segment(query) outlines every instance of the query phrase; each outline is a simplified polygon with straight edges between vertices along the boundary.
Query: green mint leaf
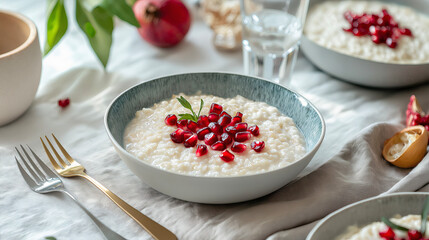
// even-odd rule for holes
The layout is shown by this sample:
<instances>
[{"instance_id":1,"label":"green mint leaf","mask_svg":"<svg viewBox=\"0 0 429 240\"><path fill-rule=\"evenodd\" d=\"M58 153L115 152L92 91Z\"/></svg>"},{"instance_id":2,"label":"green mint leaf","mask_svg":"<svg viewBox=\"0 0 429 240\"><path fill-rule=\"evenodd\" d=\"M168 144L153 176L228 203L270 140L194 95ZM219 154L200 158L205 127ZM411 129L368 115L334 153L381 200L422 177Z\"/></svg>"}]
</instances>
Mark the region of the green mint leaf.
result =
<instances>
[{"instance_id":1,"label":"green mint leaf","mask_svg":"<svg viewBox=\"0 0 429 240\"><path fill-rule=\"evenodd\" d=\"M48 3L48 8L47 15L48 13L47 26L47 36L44 49L44 55L47 55L56 45L61 39L64 35L68 28L68 24L67 15L64 6L63 0L50 0Z\"/></svg>"},{"instance_id":2,"label":"green mint leaf","mask_svg":"<svg viewBox=\"0 0 429 240\"><path fill-rule=\"evenodd\" d=\"M109 57L110 53L110 49L112 42L112 33L114 26L112 17L105 9L100 6L90 7L81 0L76 0L76 19L80 28L84 31L86 35L93 50L104 67L106 67ZM87 30L92 28L94 31L87 32Z\"/></svg>"},{"instance_id":3,"label":"green mint leaf","mask_svg":"<svg viewBox=\"0 0 429 240\"><path fill-rule=\"evenodd\" d=\"M185 119L188 120L195 121L195 119L193 115L191 114L178 114L179 118L180 116L179 120Z\"/></svg>"},{"instance_id":4,"label":"green mint leaf","mask_svg":"<svg viewBox=\"0 0 429 240\"><path fill-rule=\"evenodd\" d=\"M421 216L421 228L420 232L424 237L426 230L427 220L427 216L429 212L429 198L428 196L425 202L423 210Z\"/></svg>"},{"instance_id":5,"label":"green mint leaf","mask_svg":"<svg viewBox=\"0 0 429 240\"><path fill-rule=\"evenodd\" d=\"M191 110L192 112L192 107L190 103L182 96L181 96L178 98L177 99L180 103L181 105L187 109Z\"/></svg>"},{"instance_id":6,"label":"green mint leaf","mask_svg":"<svg viewBox=\"0 0 429 240\"><path fill-rule=\"evenodd\" d=\"M388 219L384 217L382 217L382 222L386 223L385 224L393 229L394 229L407 232L409 231L409 229L402 226L400 226L392 222Z\"/></svg>"},{"instance_id":7,"label":"green mint leaf","mask_svg":"<svg viewBox=\"0 0 429 240\"><path fill-rule=\"evenodd\" d=\"M45 237L45 240L56 240L56 238L51 236L47 236L49 237Z\"/></svg>"},{"instance_id":8,"label":"green mint leaf","mask_svg":"<svg viewBox=\"0 0 429 240\"><path fill-rule=\"evenodd\" d=\"M140 25L136 18L132 9L127 3L125 0L103 0L101 4L102 7L112 15L114 15L126 22L137 27L140 27Z\"/></svg>"},{"instance_id":9,"label":"green mint leaf","mask_svg":"<svg viewBox=\"0 0 429 240\"><path fill-rule=\"evenodd\" d=\"M199 118L200 114L204 104L204 101L201 99L200 107L197 118Z\"/></svg>"}]
</instances>

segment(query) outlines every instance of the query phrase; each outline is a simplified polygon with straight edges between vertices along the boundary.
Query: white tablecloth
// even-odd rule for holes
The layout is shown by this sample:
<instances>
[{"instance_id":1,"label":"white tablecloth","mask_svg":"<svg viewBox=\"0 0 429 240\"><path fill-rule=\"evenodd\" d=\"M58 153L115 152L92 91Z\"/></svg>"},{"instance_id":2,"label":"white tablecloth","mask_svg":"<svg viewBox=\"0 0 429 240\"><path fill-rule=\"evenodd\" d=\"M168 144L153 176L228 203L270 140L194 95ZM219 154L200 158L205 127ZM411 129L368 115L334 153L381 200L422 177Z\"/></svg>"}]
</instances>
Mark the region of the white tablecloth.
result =
<instances>
[{"instance_id":1,"label":"white tablecloth","mask_svg":"<svg viewBox=\"0 0 429 240\"><path fill-rule=\"evenodd\" d=\"M429 109L429 84L398 90L368 89L337 80L315 68L303 55L298 58L291 87L313 102L325 118L327 129L323 144L310 164L300 176L306 176L296 183L288 185L279 191L264 198L244 203L228 205L204 205L184 202L161 194L148 187L129 171L116 154L104 130L103 119L106 107L120 92L138 83L160 76L186 72L217 71L242 73L242 59L240 50L234 53L217 51L211 43L212 32L201 20L194 10L194 18L191 29L184 42L174 48L168 49L155 48L142 40L134 28L120 21L116 21L113 44L107 71L104 71L92 53L83 35L73 18L69 18L69 30L57 47L44 59L41 83L34 103L22 117L0 129L0 239L42 239L46 236L54 236L60 239L103 239L96 228L84 213L65 196L61 194L42 195L32 192L25 183L15 164L13 147L22 144L27 144L46 160L39 138L54 132L73 156L85 166L88 173L133 206L170 229L181 239L287 239L303 239L317 219L346 204L366 197L388 191L417 191L425 182L412 182L413 176L420 177L419 171L400 170L386 164L387 170L393 173L382 181L392 180L397 181L377 189L361 190L355 193L344 191L347 200L321 210L317 214L294 223L288 220L301 212L283 207L280 203L294 199L289 195L297 190L296 201L308 196L305 182L320 176L324 180L323 170L337 162L345 168L354 166L356 171L346 171L351 174L359 171L359 164L344 165L344 152L348 152L352 159L357 159L352 147L354 142L364 139L376 137L380 141L403 127L405 120L405 110L411 94L416 94L425 110ZM150 239L148 234L99 191L83 179L63 179L67 188L95 215L107 225L128 239ZM17 11L31 18L37 24L42 44L45 39L45 1L3 1L0 8ZM71 105L65 109L57 107L57 100L66 97L71 98ZM275 211L276 215L263 214L251 210L266 207ZM404 176L411 181L408 188L399 182ZM69 17L74 15L72 8L68 8ZM322 194L317 194L324 200L330 199ZM380 156L375 153L374 158L382 161ZM331 188L335 189L337 185L334 181ZM364 180L359 184L371 184ZM339 187L345 182L337 182ZM420 168L427 169L425 164ZM327 194L330 188L325 188Z\"/></svg>"}]
</instances>

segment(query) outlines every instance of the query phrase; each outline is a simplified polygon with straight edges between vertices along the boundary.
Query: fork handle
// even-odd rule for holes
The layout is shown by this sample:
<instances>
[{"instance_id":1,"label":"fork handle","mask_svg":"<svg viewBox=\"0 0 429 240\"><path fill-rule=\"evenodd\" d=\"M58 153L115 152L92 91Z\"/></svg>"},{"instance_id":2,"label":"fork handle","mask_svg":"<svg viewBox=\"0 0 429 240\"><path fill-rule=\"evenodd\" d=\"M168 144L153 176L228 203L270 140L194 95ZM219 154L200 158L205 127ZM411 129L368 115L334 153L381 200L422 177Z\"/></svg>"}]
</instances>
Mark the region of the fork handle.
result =
<instances>
[{"instance_id":1,"label":"fork handle","mask_svg":"<svg viewBox=\"0 0 429 240\"><path fill-rule=\"evenodd\" d=\"M83 177L92 183L104 193L120 208L132 218L151 235L154 239L159 240L177 240L177 237L170 231L164 227L142 213L124 201L119 197L101 184L93 178L84 173L79 176Z\"/></svg>"},{"instance_id":2,"label":"fork handle","mask_svg":"<svg viewBox=\"0 0 429 240\"><path fill-rule=\"evenodd\" d=\"M75 198L72 194L65 190L62 190L62 193L63 192L72 199L73 199L76 204L89 216L98 227L106 238L106 239L111 240L126 240L126 239L115 232L105 225L100 221Z\"/></svg>"}]
</instances>

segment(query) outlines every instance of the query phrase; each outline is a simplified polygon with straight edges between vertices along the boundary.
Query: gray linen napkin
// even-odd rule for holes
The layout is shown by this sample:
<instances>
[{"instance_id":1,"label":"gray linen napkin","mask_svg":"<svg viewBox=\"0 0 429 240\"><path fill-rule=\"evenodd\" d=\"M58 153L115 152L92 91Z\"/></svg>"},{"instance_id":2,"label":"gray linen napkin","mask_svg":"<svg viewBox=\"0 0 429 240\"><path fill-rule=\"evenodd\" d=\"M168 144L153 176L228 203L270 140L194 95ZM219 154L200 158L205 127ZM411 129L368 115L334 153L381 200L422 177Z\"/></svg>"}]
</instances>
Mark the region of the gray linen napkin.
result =
<instances>
[{"instance_id":1,"label":"gray linen napkin","mask_svg":"<svg viewBox=\"0 0 429 240\"><path fill-rule=\"evenodd\" d=\"M424 174L429 164L428 155L415 169L400 169L383 160L381 154L384 141L403 128L403 126L384 123L379 123L370 126L363 130L352 140L344 145L341 151L316 170L309 174L293 182L272 194L250 202L228 205L211 205L189 204L193 218L181 219L190 226L189 234L180 237L184 239L193 239L196 235L200 239L263 239L268 237L269 240L286 239L300 240L305 238L316 222L333 211L353 202L387 192L410 191L416 191L429 182L429 174ZM205 218L208 228L200 224Z\"/></svg>"}]
</instances>

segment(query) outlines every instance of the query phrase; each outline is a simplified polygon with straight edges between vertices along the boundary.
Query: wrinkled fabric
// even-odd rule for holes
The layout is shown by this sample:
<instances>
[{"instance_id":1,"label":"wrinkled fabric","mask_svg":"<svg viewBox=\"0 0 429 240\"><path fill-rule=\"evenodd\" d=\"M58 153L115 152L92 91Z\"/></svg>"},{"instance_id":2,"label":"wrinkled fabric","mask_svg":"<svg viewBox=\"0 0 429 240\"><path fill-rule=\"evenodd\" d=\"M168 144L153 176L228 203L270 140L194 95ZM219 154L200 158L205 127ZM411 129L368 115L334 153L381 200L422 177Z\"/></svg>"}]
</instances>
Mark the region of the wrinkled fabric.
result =
<instances>
[{"instance_id":1,"label":"wrinkled fabric","mask_svg":"<svg viewBox=\"0 0 429 240\"><path fill-rule=\"evenodd\" d=\"M0 128L0 239L42 239L47 236L55 236L58 240L75 239L103 239L95 225L72 201L62 194L38 194L31 191L22 178L15 164L13 147L27 143L44 161L48 162L38 138L54 132L70 154L86 167L88 173L134 207L173 231L181 239L199 240L212 239L230 240L275 239L304 239L316 222L333 211L350 203L369 197L390 192L413 191L428 191L426 171L428 163L428 155L415 169L399 169L387 163L381 156L383 142L404 127L406 108L410 95L415 94L424 110L429 110L429 84L402 89L386 90L365 88L337 80L315 68L302 54L298 59L292 81L291 87L308 99L321 111L326 123L326 137L314 158L295 181L267 196L248 202L225 205L210 205L184 202L159 193L145 185L129 170L116 153L108 138L103 125L103 119L106 108L117 95L133 85L161 76L186 72L209 71L220 71L243 74L241 52L219 52L212 46L212 31L200 20L195 9L191 30L182 43L174 48L166 49L155 48L142 40L134 28L118 20L115 24L113 45L107 70L103 70L92 53L82 33L77 26L70 11L68 32L53 51L44 58L41 83L34 102L27 112L17 120ZM84 179L74 178L63 178L66 187L96 216L108 226L128 239L151 239L147 233L97 189ZM18 11L32 19L37 25L42 46L46 35L45 19L45 6L37 1L3 1L1 8ZM57 105L58 100L67 97L71 98L71 105L61 110ZM70 10L74 1L66 1Z\"/></svg>"}]
</instances>

